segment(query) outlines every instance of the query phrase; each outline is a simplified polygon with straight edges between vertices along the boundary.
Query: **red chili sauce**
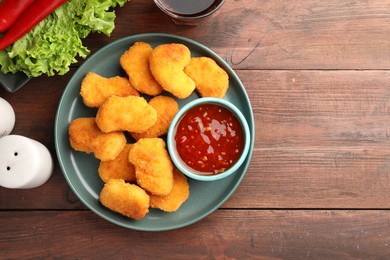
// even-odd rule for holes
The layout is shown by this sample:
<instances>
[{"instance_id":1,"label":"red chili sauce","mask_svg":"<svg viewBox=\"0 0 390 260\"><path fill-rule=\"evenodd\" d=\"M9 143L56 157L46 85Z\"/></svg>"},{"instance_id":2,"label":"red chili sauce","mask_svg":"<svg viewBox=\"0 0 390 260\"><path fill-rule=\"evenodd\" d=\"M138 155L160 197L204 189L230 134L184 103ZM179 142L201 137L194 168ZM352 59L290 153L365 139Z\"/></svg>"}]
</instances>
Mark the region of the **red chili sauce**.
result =
<instances>
[{"instance_id":1,"label":"red chili sauce","mask_svg":"<svg viewBox=\"0 0 390 260\"><path fill-rule=\"evenodd\" d=\"M239 158L243 150L244 144L244 137L242 127L235 115L229 110L221 106L213 104L203 104L195 107L186 112L179 122L175 137L176 145L178 153L187 166L197 171L202 175L212 175L224 172L234 164Z\"/></svg>"}]
</instances>

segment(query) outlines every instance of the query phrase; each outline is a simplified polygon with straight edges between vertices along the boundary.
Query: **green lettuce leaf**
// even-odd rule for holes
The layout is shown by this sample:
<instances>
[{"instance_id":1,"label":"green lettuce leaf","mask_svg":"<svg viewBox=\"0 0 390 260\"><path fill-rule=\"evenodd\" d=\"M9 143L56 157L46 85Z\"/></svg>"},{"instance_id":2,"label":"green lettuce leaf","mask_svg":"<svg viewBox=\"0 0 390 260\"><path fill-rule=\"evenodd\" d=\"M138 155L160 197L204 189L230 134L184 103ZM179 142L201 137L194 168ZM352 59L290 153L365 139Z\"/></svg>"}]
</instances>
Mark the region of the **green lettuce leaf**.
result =
<instances>
[{"instance_id":1,"label":"green lettuce leaf","mask_svg":"<svg viewBox=\"0 0 390 260\"><path fill-rule=\"evenodd\" d=\"M77 57L86 58L90 51L84 46L81 40L93 32L98 32L109 36L115 27L114 21L116 17L114 11L110 9L117 6L123 6L127 0L70 0L57 9L49 16L42 21L27 34L6 49L0 52L0 69L2 73L15 73L20 71L25 73L28 77L37 77L43 74L50 76L57 75L62 75L68 72L70 65L77 62Z\"/></svg>"}]
</instances>

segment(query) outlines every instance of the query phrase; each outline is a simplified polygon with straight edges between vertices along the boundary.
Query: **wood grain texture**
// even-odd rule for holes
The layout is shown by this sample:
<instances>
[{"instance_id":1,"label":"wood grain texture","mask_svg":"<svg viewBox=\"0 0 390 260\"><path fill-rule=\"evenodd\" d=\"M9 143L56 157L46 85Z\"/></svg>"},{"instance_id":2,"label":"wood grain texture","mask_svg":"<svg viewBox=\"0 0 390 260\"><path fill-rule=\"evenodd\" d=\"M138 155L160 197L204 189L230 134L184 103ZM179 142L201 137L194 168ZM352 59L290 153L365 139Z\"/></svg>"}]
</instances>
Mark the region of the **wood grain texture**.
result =
<instances>
[{"instance_id":1,"label":"wood grain texture","mask_svg":"<svg viewBox=\"0 0 390 260\"><path fill-rule=\"evenodd\" d=\"M231 208L390 208L390 129L390 91L390 73L386 71L257 71L237 70L251 100L256 124L255 149L249 170L242 184L234 195L223 207ZM16 109L17 122L13 133L28 136L37 140L49 147L55 159L55 152L53 130L57 103L69 76L49 78L38 85L28 85L15 95L1 91L0 95L8 100ZM58 209L83 208L66 183L57 162L54 174L47 184L35 190L11 190L0 188L0 208L20 209L25 207L36 209L48 207ZM35 102L38 97L41 102Z\"/></svg>"},{"instance_id":2,"label":"wood grain texture","mask_svg":"<svg viewBox=\"0 0 390 260\"><path fill-rule=\"evenodd\" d=\"M235 199L246 194L256 194L254 201L252 196L241 201L246 207L329 208L389 208L390 170L390 94L390 73L383 71L239 71L240 77L244 79L244 84L252 101L256 125L255 149L251 166L246 178L236 194L226 205L232 207L241 203Z\"/></svg>"},{"instance_id":3,"label":"wood grain texture","mask_svg":"<svg viewBox=\"0 0 390 260\"><path fill-rule=\"evenodd\" d=\"M390 69L390 41L388 36L390 32L390 0L366 0L362 1L356 0L340 1L336 0L314 1L305 0L279 1L245 0L227 0L223 6L210 18L200 22L195 26L177 26L155 6L152 1L133 0L123 8L117 10L118 15L126 18L117 20L116 28L111 38L92 35L86 41L93 51L116 39L130 35L148 32L172 33L189 37L206 45L217 53L236 69Z\"/></svg>"},{"instance_id":4,"label":"wood grain texture","mask_svg":"<svg viewBox=\"0 0 390 260\"><path fill-rule=\"evenodd\" d=\"M11 190L0 187L0 258L72 258L148 259L152 258L187 259L390 259L390 253L390 0L355 0L293 1L227 0L220 10L211 17L193 26L176 25L159 10L152 1L132 0L116 10L116 27L110 37L100 34L92 34L83 41L93 53L107 44L126 36L149 32L171 33L191 38L207 46L230 64L243 82L252 104L255 122L255 148L249 169L243 181L231 198L218 210L206 218L188 227L168 232L140 232L121 228L104 220L89 210L80 202L66 182L56 158L54 139L54 122L59 99L69 79L81 64L82 59L64 76L34 78L20 90L12 94L0 88L0 96L10 102L15 110L17 119L13 134L25 135L46 145L52 153L55 164L53 177L41 187L27 190Z\"/></svg>"},{"instance_id":5,"label":"wood grain texture","mask_svg":"<svg viewBox=\"0 0 390 260\"><path fill-rule=\"evenodd\" d=\"M164 259L352 259L360 258L369 259L385 259L390 257L390 224L390 212L383 211L260 211L244 210L240 211L221 210L193 225L178 230L162 232L138 232L116 226L88 211L60 211L40 212L32 211L28 215L23 212L0 212L1 225L0 230L0 244L2 255L8 258L77 258L100 259L104 258L117 259L147 259L157 257Z\"/></svg>"}]
</instances>

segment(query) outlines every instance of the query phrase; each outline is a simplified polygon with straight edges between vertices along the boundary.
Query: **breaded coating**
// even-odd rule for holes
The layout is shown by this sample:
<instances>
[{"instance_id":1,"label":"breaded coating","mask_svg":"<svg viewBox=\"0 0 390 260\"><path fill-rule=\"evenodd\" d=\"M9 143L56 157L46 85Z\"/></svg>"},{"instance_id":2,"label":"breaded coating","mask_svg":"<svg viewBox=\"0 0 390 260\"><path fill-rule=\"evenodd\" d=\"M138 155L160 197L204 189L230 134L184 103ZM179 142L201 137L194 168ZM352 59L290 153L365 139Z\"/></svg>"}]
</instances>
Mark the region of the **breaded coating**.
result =
<instances>
[{"instance_id":1,"label":"breaded coating","mask_svg":"<svg viewBox=\"0 0 390 260\"><path fill-rule=\"evenodd\" d=\"M229 86L229 79L228 75L213 59L206 57L199 57L195 58L192 58L190 63L185 67L184 72L195 82L197 90L202 97L213 97L222 98L225 96Z\"/></svg>"},{"instance_id":2,"label":"breaded coating","mask_svg":"<svg viewBox=\"0 0 390 260\"><path fill-rule=\"evenodd\" d=\"M124 148L126 144L126 139L125 134L121 132L103 133L97 126L93 117L86 118L78 118L72 121L69 126L69 138L71 146L73 149L87 153L93 153L96 158L102 161L114 160Z\"/></svg>"},{"instance_id":3,"label":"breaded coating","mask_svg":"<svg viewBox=\"0 0 390 260\"><path fill-rule=\"evenodd\" d=\"M96 116L96 122L101 131L105 132L126 131L139 133L147 130L157 121L157 111L142 97L131 96L123 97L112 96L100 106Z\"/></svg>"},{"instance_id":4,"label":"breaded coating","mask_svg":"<svg viewBox=\"0 0 390 260\"><path fill-rule=\"evenodd\" d=\"M171 43L169 44L162 44L156 47L152 52L150 56L150 68L154 77L164 90L169 92L178 98L182 99L188 97L195 90L195 82L185 74L184 71L185 66L189 64L191 59L191 54L189 48L182 44Z\"/></svg>"},{"instance_id":5,"label":"breaded coating","mask_svg":"<svg viewBox=\"0 0 390 260\"><path fill-rule=\"evenodd\" d=\"M149 196L143 189L136 185L127 183L125 181L118 179L110 179L104 186L100 193L100 201L103 205L111 210L133 219L140 219L144 218L149 211L149 203L150 201Z\"/></svg>"},{"instance_id":6,"label":"breaded coating","mask_svg":"<svg viewBox=\"0 0 390 260\"><path fill-rule=\"evenodd\" d=\"M173 185L171 192L167 195L162 196L156 195L150 195L150 206L153 208L157 208L167 212L172 212L177 211L182 204L188 199L190 193L189 186L186 176L182 173L176 168L175 168L173 172L173 176L174 180Z\"/></svg>"},{"instance_id":7,"label":"breaded coating","mask_svg":"<svg viewBox=\"0 0 390 260\"><path fill-rule=\"evenodd\" d=\"M142 42L135 42L120 58L120 62L121 66L126 72L132 85L140 92L153 96L160 94L163 90L159 83L155 79L152 74L150 70L149 62L149 58L153 50L153 49L148 43Z\"/></svg>"},{"instance_id":8,"label":"breaded coating","mask_svg":"<svg viewBox=\"0 0 390 260\"><path fill-rule=\"evenodd\" d=\"M173 184L173 165L169 155L165 147L165 142L160 138L144 138L137 141L134 145L129 154L129 161L135 166L137 183L148 192L157 195L166 195L171 191Z\"/></svg>"},{"instance_id":9,"label":"breaded coating","mask_svg":"<svg viewBox=\"0 0 390 260\"><path fill-rule=\"evenodd\" d=\"M107 182L111 179L121 179L128 182L132 182L136 180L135 174L135 170L134 165L129 162L128 158L129 152L133 145L131 144L126 144L126 145L119 155L113 160L109 161L101 161L99 165L98 171L99 175L103 182Z\"/></svg>"},{"instance_id":10,"label":"breaded coating","mask_svg":"<svg viewBox=\"0 0 390 260\"><path fill-rule=\"evenodd\" d=\"M119 96L127 96L131 95L135 96L139 96L139 93L132 86L127 78L122 77L118 76L107 78L101 76L93 72L90 72L83 78L80 93L83 99L84 104L89 107L99 107L105 100L114 95Z\"/></svg>"},{"instance_id":11,"label":"breaded coating","mask_svg":"<svg viewBox=\"0 0 390 260\"><path fill-rule=\"evenodd\" d=\"M132 136L137 140L144 138L149 138L158 137L163 135L167 133L174 116L175 116L179 109L178 104L173 98L166 96L158 96L153 98L149 101L149 105L155 108L157 112L157 119L156 123L149 128L149 129L144 132L140 133L132 133Z\"/></svg>"}]
</instances>

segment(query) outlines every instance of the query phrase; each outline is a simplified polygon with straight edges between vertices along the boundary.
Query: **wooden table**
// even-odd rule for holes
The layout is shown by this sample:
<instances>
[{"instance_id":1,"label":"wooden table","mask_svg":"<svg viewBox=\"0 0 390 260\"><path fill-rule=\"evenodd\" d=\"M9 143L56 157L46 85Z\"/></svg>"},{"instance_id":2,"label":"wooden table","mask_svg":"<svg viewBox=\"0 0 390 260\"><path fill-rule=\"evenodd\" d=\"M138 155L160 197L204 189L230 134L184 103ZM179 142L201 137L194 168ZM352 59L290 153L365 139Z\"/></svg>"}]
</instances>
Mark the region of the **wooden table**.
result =
<instances>
[{"instance_id":1,"label":"wooden table","mask_svg":"<svg viewBox=\"0 0 390 260\"><path fill-rule=\"evenodd\" d=\"M175 259L246 259L251 258L316 259L346 259L355 258L384 259L390 256L390 0L259 1L247 0L236 1L228 0L216 14L194 26L180 26L173 23L151 1L133 0L117 10L116 28L110 37L98 34L90 35L84 42L92 52L119 38L145 32L164 32L189 37L209 47L229 63L241 79L250 98L255 118L256 133L253 157L248 171L242 183L230 199L214 213L194 224L180 229L163 232L143 232L119 227L101 218L86 208L71 191L56 161L53 175L47 183L35 189L23 190L0 189L0 258L103 258L145 259L156 257ZM64 76L34 78L19 91L12 94L0 89L0 96L10 102L15 109L17 120L13 133L28 136L46 145L56 160L54 142L54 121L59 99L68 81L81 62Z\"/></svg>"}]
</instances>

